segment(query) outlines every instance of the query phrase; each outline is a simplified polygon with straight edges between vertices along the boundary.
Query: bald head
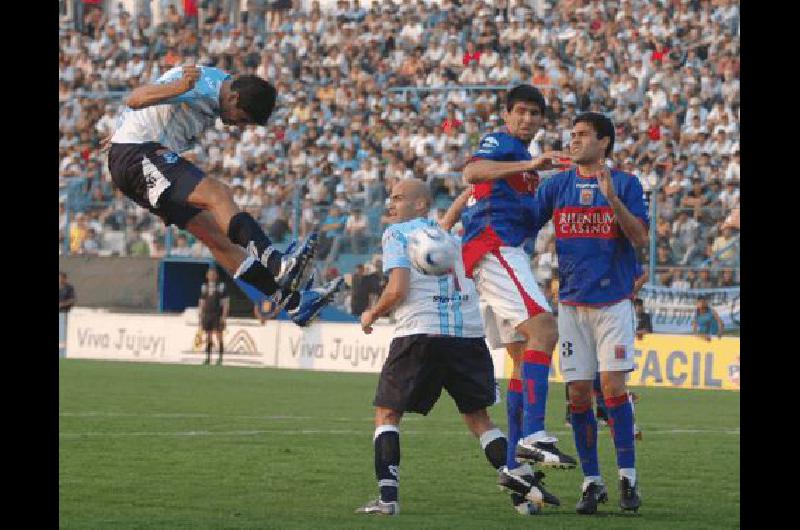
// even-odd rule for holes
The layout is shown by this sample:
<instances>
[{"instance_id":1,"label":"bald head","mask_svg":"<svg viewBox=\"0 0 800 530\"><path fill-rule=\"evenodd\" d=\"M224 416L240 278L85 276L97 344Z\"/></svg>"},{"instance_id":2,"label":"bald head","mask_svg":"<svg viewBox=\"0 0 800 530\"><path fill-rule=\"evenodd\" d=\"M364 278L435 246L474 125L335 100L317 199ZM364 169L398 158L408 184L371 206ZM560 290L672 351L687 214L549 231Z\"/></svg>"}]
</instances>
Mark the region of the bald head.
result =
<instances>
[{"instance_id":1,"label":"bald head","mask_svg":"<svg viewBox=\"0 0 800 530\"><path fill-rule=\"evenodd\" d=\"M420 217L426 217L432 203L432 199L430 191L426 183L418 179L403 179L393 186L391 194L388 212L389 217L393 223L403 222Z\"/></svg>"}]
</instances>

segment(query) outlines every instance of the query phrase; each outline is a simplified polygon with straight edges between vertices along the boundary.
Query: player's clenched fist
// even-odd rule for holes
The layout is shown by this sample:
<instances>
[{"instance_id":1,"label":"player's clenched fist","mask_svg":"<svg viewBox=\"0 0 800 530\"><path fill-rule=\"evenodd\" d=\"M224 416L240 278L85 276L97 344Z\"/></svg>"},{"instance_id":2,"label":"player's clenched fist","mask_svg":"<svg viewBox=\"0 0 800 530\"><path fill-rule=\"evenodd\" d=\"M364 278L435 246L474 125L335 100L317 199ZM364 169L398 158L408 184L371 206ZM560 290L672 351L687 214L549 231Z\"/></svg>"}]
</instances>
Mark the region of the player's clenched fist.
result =
<instances>
[{"instance_id":1,"label":"player's clenched fist","mask_svg":"<svg viewBox=\"0 0 800 530\"><path fill-rule=\"evenodd\" d=\"M183 89L182 92L185 92L193 89L196 83L200 77L201 71L197 66L192 65L188 66L182 66L182 77L178 81L179 86Z\"/></svg>"},{"instance_id":2,"label":"player's clenched fist","mask_svg":"<svg viewBox=\"0 0 800 530\"><path fill-rule=\"evenodd\" d=\"M362 313L361 318L361 327L365 334L370 334L373 330L372 325L376 319L374 315L371 310L367 310Z\"/></svg>"}]
</instances>

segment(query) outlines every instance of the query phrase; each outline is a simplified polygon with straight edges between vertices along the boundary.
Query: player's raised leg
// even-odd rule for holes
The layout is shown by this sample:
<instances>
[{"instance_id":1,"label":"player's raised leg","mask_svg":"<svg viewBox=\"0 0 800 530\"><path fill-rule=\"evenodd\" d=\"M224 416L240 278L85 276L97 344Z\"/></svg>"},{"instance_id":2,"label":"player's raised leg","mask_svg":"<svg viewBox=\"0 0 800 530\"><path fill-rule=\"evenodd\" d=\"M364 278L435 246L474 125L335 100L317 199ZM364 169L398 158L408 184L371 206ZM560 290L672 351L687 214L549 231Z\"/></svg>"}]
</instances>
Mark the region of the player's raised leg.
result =
<instances>
[{"instance_id":1,"label":"player's raised leg","mask_svg":"<svg viewBox=\"0 0 800 530\"><path fill-rule=\"evenodd\" d=\"M502 247L485 256L478 264L480 272L476 279L476 286L486 302L499 317L510 322L524 340L521 369L521 387L523 412L522 421L522 437L516 446L516 458L521 461L536 463L545 466L566 469L576 467L575 459L561 452L556 446L557 439L546 432L545 421L549 372L552 353L558 339L557 324L548 304L531 271L529 258L521 247Z\"/></svg>"},{"instance_id":2,"label":"player's raised leg","mask_svg":"<svg viewBox=\"0 0 800 530\"><path fill-rule=\"evenodd\" d=\"M233 199L231 190L227 185L213 178L207 177L199 181L185 199L188 205L210 212L216 224L230 241L248 250L250 255L255 260L246 260L242 262L236 276L261 289L268 295L279 293L284 302L291 292L298 290L305 269L312 258L317 235L313 233L291 253L284 256L272 246L271 241L257 222L249 213L240 211ZM272 282L263 278L263 272L253 261L258 261L273 278Z\"/></svg>"},{"instance_id":3,"label":"player's raised leg","mask_svg":"<svg viewBox=\"0 0 800 530\"><path fill-rule=\"evenodd\" d=\"M217 262L231 274L235 279L244 281L257 288L266 295L274 295L278 290L278 286L274 278L262 264L250 255L240 246L232 242L229 238L225 236L210 211L198 210L184 225L187 230L201 240L209 249ZM300 292L289 293L284 301L288 310L297 308L300 301Z\"/></svg>"}]
</instances>

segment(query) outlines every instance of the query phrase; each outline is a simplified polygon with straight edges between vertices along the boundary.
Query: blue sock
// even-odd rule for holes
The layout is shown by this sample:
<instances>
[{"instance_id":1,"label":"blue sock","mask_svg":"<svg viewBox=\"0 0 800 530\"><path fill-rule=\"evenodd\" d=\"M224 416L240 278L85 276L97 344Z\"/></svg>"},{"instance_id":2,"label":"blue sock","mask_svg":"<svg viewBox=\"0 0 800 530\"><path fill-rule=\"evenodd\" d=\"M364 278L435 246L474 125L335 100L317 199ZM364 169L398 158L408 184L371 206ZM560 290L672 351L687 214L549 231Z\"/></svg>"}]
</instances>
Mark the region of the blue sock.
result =
<instances>
[{"instance_id":1,"label":"blue sock","mask_svg":"<svg viewBox=\"0 0 800 530\"><path fill-rule=\"evenodd\" d=\"M603 395L601 383L600 379L600 375L598 372L594 381L594 390L595 400L597 404L597 407L600 412L604 413L606 418L608 418L608 412Z\"/></svg>"},{"instance_id":2,"label":"blue sock","mask_svg":"<svg viewBox=\"0 0 800 530\"><path fill-rule=\"evenodd\" d=\"M520 465L515 458L515 449L518 442L522 435L523 399L522 394L522 383L520 379L510 379L506 398L507 408L508 430L508 443L506 463L508 469L515 469Z\"/></svg>"},{"instance_id":3,"label":"blue sock","mask_svg":"<svg viewBox=\"0 0 800 530\"><path fill-rule=\"evenodd\" d=\"M576 447L580 460L582 469L584 476L600 476L599 469L597 443L597 422L590 403L583 411L570 405L572 428Z\"/></svg>"},{"instance_id":4,"label":"blue sock","mask_svg":"<svg viewBox=\"0 0 800 530\"><path fill-rule=\"evenodd\" d=\"M524 398L523 407L523 437L545 429L545 416L548 391L548 381L551 357L542 351L528 350L524 352L522 369Z\"/></svg>"},{"instance_id":5,"label":"blue sock","mask_svg":"<svg viewBox=\"0 0 800 530\"><path fill-rule=\"evenodd\" d=\"M617 457L617 464L619 469L630 469L635 468L635 454L634 437L633 410L627 392L620 396L606 398L606 404L609 416L609 425L614 443Z\"/></svg>"}]
</instances>

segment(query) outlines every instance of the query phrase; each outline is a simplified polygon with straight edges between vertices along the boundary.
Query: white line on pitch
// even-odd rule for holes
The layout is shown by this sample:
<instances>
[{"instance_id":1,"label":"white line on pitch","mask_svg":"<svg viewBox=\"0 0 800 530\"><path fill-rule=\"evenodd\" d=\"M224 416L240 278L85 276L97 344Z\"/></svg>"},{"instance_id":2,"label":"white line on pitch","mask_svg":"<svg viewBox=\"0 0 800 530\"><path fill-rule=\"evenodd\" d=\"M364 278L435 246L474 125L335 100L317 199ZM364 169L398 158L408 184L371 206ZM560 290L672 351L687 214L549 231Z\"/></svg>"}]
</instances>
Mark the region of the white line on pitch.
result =
<instances>
[{"instance_id":1,"label":"white line on pitch","mask_svg":"<svg viewBox=\"0 0 800 530\"><path fill-rule=\"evenodd\" d=\"M371 431L366 429L360 430L330 430L308 429L271 429L269 430L200 431L187 431L165 432L158 431L130 432L96 432L74 433L59 433L59 436L66 438L97 437L185 437L208 436L256 436L266 434L297 435L368 435ZM647 430L647 435L668 434L719 434L740 435L740 431L736 429L672 429L668 430ZM433 430L427 431L404 430L403 435L468 435L467 430L449 431L443 431ZM561 431L548 431L553 434L562 435L572 434L571 432Z\"/></svg>"}]
</instances>

